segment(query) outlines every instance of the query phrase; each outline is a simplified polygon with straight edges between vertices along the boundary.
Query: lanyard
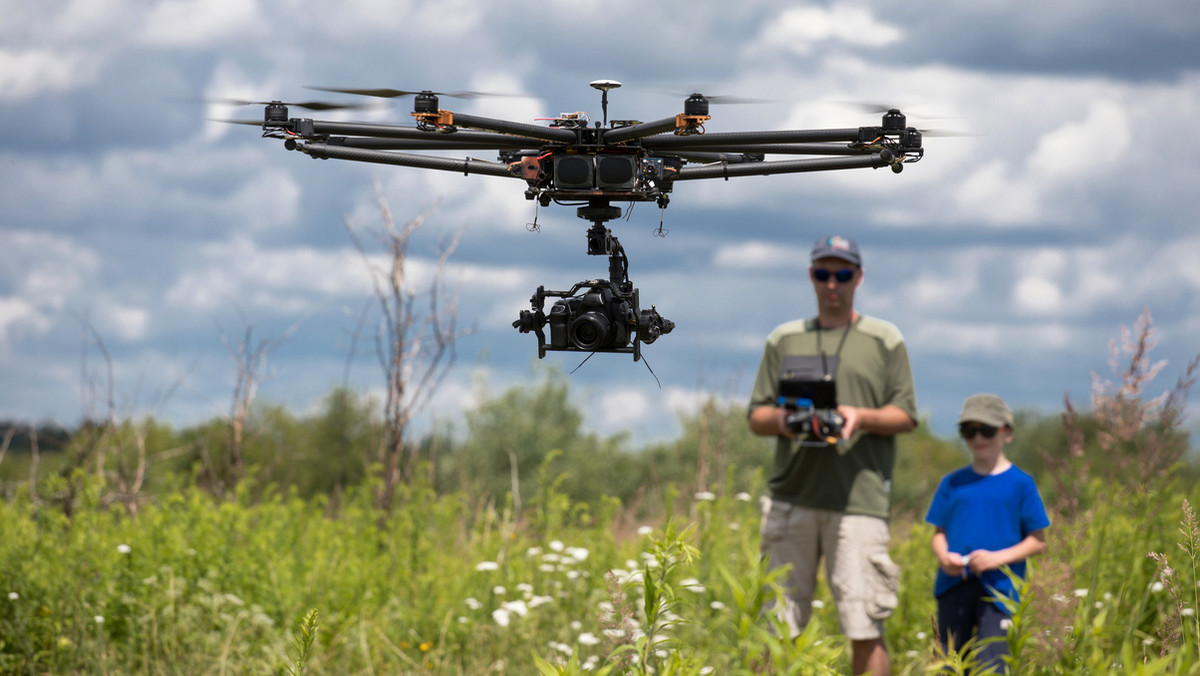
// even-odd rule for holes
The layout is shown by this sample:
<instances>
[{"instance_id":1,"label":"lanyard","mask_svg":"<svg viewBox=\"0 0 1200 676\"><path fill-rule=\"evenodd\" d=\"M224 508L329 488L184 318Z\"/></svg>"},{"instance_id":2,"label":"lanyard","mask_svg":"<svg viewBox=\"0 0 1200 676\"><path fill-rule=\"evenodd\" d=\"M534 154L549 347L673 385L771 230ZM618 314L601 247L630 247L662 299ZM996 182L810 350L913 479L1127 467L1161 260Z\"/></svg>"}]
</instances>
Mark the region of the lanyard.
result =
<instances>
[{"instance_id":1,"label":"lanyard","mask_svg":"<svg viewBox=\"0 0 1200 676\"><path fill-rule=\"evenodd\" d=\"M821 336L824 330L821 326L818 318L817 323L817 349L821 357L824 374L824 379L828 381L833 379L833 375L829 371L826 355L821 345ZM835 355L840 363L840 354L843 348L849 331L854 322L853 318L846 326L839 341Z\"/></svg>"}]
</instances>

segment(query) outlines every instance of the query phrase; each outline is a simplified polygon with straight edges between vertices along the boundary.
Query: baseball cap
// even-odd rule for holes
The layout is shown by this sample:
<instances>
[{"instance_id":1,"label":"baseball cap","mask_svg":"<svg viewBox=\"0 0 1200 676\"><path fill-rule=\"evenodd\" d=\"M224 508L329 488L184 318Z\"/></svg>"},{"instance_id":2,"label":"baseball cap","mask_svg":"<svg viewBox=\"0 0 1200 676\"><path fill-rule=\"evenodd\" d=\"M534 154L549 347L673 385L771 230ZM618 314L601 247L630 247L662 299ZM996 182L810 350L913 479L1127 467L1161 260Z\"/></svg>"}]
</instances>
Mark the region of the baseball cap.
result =
<instances>
[{"instance_id":1,"label":"baseball cap","mask_svg":"<svg viewBox=\"0 0 1200 676\"><path fill-rule=\"evenodd\" d=\"M832 257L844 260L857 266L861 266L861 256L857 245L853 241L841 236L832 236L817 241L813 246L811 260L815 261L821 258Z\"/></svg>"},{"instance_id":2,"label":"baseball cap","mask_svg":"<svg viewBox=\"0 0 1200 676\"><path fill-rule=\"evenodd\" d=\"M965 400L959 418L959 423L971 421L980 422L995 427L1009 426L1010 430L1014 426L1013 416L1009 408L999 396L992 394L977 394L969 397Z\"/></svg>"}]
</instances>

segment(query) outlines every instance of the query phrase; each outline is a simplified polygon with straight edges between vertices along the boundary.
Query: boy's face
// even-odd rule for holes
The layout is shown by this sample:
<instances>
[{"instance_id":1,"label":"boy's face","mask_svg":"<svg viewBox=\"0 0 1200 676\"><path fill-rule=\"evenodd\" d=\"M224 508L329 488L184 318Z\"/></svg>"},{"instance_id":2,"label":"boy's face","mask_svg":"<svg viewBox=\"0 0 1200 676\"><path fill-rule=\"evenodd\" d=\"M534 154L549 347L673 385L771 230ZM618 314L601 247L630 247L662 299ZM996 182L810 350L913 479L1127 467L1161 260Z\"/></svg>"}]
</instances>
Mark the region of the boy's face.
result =
<instances>
[{"instance_id":1,"label":"boy's face","mask_svg":"<svg viewBox=\"0 0 1200 676\"><path fill-rule=\"evenodd\" d=\"M967 446L976 457L996 457L1003 452L1004 446L1012 440L1012 429L1006 426L998 428L978 421L965 421L960 423L959 430Z\"/></svg>"}]
</instances>

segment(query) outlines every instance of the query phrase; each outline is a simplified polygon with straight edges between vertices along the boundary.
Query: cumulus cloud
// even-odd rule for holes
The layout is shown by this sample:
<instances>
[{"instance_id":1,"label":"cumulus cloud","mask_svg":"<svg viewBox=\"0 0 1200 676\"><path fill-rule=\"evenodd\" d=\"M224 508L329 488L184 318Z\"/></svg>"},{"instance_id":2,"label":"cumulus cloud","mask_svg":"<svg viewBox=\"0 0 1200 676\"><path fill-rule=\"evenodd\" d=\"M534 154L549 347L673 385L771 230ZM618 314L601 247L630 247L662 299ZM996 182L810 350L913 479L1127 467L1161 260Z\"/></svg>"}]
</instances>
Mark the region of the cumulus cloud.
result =
<instances>
[{"instance_id":1,"label":"cumulus cloud","mask_svg":"<svg viewBox=\"0 0 1200 676\"><path fill-rule=\"evenodd\" d=\"M869 7L842 2L827 8L811 6L801 6L784 9L774 20L768 23L761 37L761 42L766 46L801 54L808 54L819 43L827 41L837 41L860 46L881 47L902 39L903 33L900 29L877 20Z\"/></svg>"},{"instance_id":2,"label":"cumulus cloud","mask_svg":"<svg viewBox=\"0 0 1200 676\"><path fill-rule=\"evenodd\" d=\"M153 45L195 47L216 41L221 42L230 40L246 30L263 24L267 19L260 14L257 0L245 0L234 2L223 0L160 0L145 18L142 35L144 42Z\"/></svg>"},{"instance_id":3,"label":"cumulus cloud","mask_svg":"<svg viewBox=\"0 0 1200 676\"><path fill-rule=\"evenodd\" d=\"M65 91L90 80L99 65L82 52L74 50L44 49L32 49L20 51L0 49L0 99L21 100L45 93Z\"/></svg>"},{"instance_id":4,"label":"cumulus cloud","mask_svg":"<svg viewBox=\"0 0 1200 676\"><path fill-rule=\"evenodd\" d=\"M1085 345L1105 345L1116 325L1148 306L1181 346L1200 315L1200 246L1187 196L1200 178L1194 155L1168 144L1200 114L1200 74L1174 45L1188 45L1197 24L1169 7L1069 9L1034 26L1004 3L949 5L903 12L873 0L812 6L748 0L732 12L721 4L619 0L519 8L504 3L349 0L332 12L298 12L294 1L70 0L60 3L8 2L0 34L0 109L20 130L0 142L0 200L6 220L0 246L17 263L0 267L0 328L6 376L35 361L59 388L18 386L0 404L18 415L73 409L75 368L58 368L78 354L76 326L66 330L62 313L78 311L105 334L163 362L161 372L186 373L174 351L199 324L235 305L254 323L320 317L305 326L306 353L277 360L283 389L303 378L313 392L343 376L343 353L330 355L371 297L367 270L341 228L343 218L364 228L380 223L371 178L378 178L399 222L429 209L429 222L412 249L414 283L432 274L437 241L463 234L446 279L459 286L461 322L479 327L467 349L488 353L486 368L506 386L524 379L535 341L510 326L539 283L555 289L608 273L607 260L584 255L584 223L569 203L541 208L524 198L521 181L343 162L319 162L283 150L253 127L211 124L206 117L257 117L261 109L178 104L170 97L327 98L304 85L495 91L529 96L442 100L444 108L526 122L579 109L599 120L599 96L586 82L603 77L626 83L612 98L612 117L654 119L678 112L680 89L776 99L765 106L714 106L708 132L873 125L879 117L843 103L899 105L915 127L971 132L967 137L926 136L926 157L900 174L866 170L680 183L665 214L646 203L609 224L629 252L631 279L677 328L645 351L664 389L626 356L598 355L570 379L598 394L596 428L650 430L697 404L696 370L718 377L754 370L767 332L778 323L814 311L801 268L812 240L830 230L847 231L869 250L862 309L900 324L919 372L939 375L922 400L968 385L981 358L1012 384L1011 400L1045 398L1044 369L1076 369L1087 387ZM315 116L412 124L404 98L376 109ZM188 357L206 360L194 389L214 401L209 364L228 358L219 345ZM579 356L556 354L545 360L572 370ZM653 237L661 215L672 235ZM386 254L373 250L369 261L385 267ZM468 153L495 162L495 153Z\"/></svg>"}]
</instances>

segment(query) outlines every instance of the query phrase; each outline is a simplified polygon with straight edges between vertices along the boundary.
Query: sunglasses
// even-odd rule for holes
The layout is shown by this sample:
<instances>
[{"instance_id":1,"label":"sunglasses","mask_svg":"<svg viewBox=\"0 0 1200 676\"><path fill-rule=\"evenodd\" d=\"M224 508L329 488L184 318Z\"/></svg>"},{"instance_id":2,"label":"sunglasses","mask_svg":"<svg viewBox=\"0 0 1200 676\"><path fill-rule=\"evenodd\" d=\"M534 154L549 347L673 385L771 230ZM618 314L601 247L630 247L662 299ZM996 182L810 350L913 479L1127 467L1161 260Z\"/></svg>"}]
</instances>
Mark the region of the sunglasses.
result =
<instances>
[{"instance_id":1,"label":"sunglasses","mask_svg":"<svg viewBox=\"0 0 1200 676\"><path fill-rule=\"evenodd\" d=\"M982 435L986 439L992 439L996 434L999 428L987 425L961 425L959 431L963 439L970 440L978 434Z\"/></svg>"},{"instance_id":2,"label":"sunglasses","mask_svg":"<svg viewBox=\"0 0 1200 676\"><path fill-rule=\"evenodd\" d=\"M857 271L851 268L845 268L835 271L822 268L815 268L812 272L814 279L818 282L827 282L832 276L839 283L847 283L853 279Z\"/></svg>"}]
</instances>

